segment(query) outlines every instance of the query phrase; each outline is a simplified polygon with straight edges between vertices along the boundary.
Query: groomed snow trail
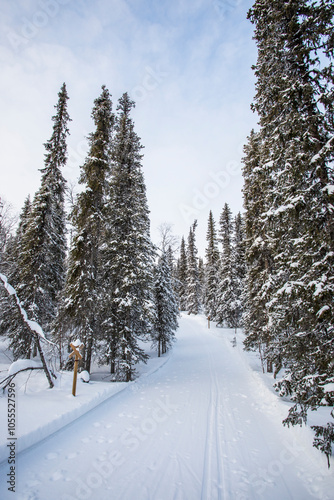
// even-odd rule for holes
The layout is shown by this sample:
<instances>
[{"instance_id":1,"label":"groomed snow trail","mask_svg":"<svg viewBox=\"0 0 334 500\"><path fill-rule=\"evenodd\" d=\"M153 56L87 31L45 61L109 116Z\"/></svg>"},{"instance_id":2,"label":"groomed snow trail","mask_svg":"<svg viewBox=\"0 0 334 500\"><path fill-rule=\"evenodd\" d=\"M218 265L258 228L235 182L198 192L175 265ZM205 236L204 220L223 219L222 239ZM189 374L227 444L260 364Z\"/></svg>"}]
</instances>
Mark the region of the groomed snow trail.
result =
<instances>
[{"instance_id":1,"label":"groomed snow trail","mask_svg":"<svg viewBox=\"0 0 334 500\"><path fill-rule=\"evenodd\" d=\"M306 500L311 499L332 500L334 488L333 474L326 471L325 461L312 446L304 429L286 429L280 424L288 409L266 386L257 373L252 372L241 350L231 346L231 332L214 328L208 330L205 318L182 316L177 341L167 363L158 371L128 387L79 419L37 445L18 456L16 493L7 492L5 475L8 471L8 464L3 464L0 469L0 498L20 500L216 500Z\"/></svg>"}]
</instances>

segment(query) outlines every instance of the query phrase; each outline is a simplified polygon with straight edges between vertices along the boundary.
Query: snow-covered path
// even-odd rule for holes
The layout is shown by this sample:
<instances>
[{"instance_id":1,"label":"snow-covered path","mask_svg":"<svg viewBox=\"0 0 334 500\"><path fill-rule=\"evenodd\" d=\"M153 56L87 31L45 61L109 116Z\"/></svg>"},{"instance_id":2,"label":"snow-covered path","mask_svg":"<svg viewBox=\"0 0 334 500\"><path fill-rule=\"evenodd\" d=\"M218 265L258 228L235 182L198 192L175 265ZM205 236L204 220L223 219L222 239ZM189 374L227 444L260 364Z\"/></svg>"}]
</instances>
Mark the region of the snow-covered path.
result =
<instances>
[{"instance_id":1,"label":"snow-covered path","mask_svg":"<svg viewBox=\"0 0 334 500\"><path fill-rule=\"evenodd\" d=\"M232 348L229 335L215 328L208 330L204 317L182 317L177 342L167 363L154 373L127 388L54 435L18 456L16 494L8 492L4 477L7 471L6 465L1 468L0 498L20 500L71 500L75 499L124 500L306 500L311 499L332 500L334 496L333 474L327 472L325 459L310 445L309 435L305 429L286 429L280 424L287 411L283 403L266 386L259 375L250 369L240 348Z\"/></svg>"}]
</instances>

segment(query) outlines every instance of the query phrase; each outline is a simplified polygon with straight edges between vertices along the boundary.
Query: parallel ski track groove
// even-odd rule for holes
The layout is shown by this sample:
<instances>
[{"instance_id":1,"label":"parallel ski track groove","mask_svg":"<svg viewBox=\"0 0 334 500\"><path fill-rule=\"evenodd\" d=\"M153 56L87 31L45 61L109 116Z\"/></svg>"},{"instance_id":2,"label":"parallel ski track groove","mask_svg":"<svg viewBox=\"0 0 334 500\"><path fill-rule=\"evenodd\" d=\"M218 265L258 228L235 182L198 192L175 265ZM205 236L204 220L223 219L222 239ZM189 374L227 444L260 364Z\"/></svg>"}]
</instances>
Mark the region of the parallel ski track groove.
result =
<instances>
[{"instance_id":1,"label":"parallel ski track groove","mask_svg":"<svg viewBox=\"0 0 334 500\"><path fill-rule=\"evenodd\" d=\"M213 360L211 352L206 347L206 351L209 363L211 385L210 383L210 397L207 414L208 414L207 423L206 438L204 460L201 500L223 500L227 500L226 491L226 482L224 473L224 469L222 461L223 456L222 452L220 430L219 432L220 412L220 396L217 375L213 369ZM215 477L215 472L217 472L217 497L213 496L212 485L212 472ZM218 471L213 471L213 462L215 462ZM214 439L217 443L214 449Z\"/></svg>"}]
</instances>

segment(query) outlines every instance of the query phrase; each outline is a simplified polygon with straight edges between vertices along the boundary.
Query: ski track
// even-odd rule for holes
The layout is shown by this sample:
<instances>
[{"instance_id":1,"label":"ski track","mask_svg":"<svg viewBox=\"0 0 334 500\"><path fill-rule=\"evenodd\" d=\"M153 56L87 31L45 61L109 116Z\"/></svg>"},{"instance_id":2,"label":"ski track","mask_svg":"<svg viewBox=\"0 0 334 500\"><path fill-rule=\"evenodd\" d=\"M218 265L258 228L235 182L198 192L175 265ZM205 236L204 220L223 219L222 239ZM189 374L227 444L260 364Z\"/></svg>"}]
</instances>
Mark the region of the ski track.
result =
<instances>
[{"instance_id":1,"label":"ski track","mask_svg":"<svg viewBox=\"0 0 334 500\"><path fill-rule=\"evenodd\" d=\"M107 400L98 407L43 441L18 455L16 494L8 492L6 483L7 463L0 466L0 498L20 500L181 500L333 500L334 483L332 472L327 472L324 461L298 430L282 428L281 419L282 408L276 396L268 390L258 374L252 372L240 351L231 346L229 332L213 328L208 331L204 317L182 316L177 343L168 363L159 370Z\"/></svg>"}]
</instances>

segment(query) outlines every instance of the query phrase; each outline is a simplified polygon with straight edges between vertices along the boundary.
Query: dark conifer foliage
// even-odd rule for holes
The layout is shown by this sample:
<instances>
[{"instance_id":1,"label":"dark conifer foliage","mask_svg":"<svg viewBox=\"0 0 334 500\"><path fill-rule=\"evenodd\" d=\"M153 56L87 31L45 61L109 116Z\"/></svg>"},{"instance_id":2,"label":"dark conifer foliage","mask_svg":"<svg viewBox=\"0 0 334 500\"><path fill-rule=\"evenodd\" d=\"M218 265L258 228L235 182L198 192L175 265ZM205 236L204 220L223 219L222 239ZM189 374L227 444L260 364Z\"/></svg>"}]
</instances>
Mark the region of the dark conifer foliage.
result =
<instances>
[{"instance_id":1,"label":"dark conifer foliage","mask_svg":"<svg viewBox=\"0 0 334 500\"><path fill-rule=\"evenodd\" d=\"M175 332L178 326L178 306L173 287L172 269L171 269L167 252L163 252L155 268L154 277L154 300L156 313L155 317L153 333L153 344L158 350L158 356L165 353L171 347L175 337Z\"/></svg>"},{"instance_id":2,"label":"dark conifer foliage","mask_svg":"<svg viewBox=\"0 0 334 500\"><path fill-rule=\"evenodd\" d=\"M100 334L100 320L101 296L103 290L100 277L100 251L105 229L105 217L104 210L106 193L108 184L107 179L110 173L110 155L111 137L114 120L111 97L107 88L103 85L101 95L95 100L92 115L96 130L89 135L89 150L88 155L81 169L81 175L79 181L84 187L83 191L78 195L72 215L72 222L75 233L70 251L66 283L62 296L62 301L55 328L55 334L61 347L64 334L69 331L83 342L84 346L83 355L83 367L90 372L91 361L94 343Z\"/></svg>"},{"instance_id":3,"label":"dark conifer foliage","mask_svg":"<svg viewBox=\"0 0 334 500\"><path fill-rule=\"evenodd\" d=\"M135 104L125 92L119 101L112 151L112 166L106 211L107 221L103 255L103 279L105 292L103 309L104 319L104 337L109 344L108 354L118 377L127 381L133 378L136 364L140 361L145 361L147 356L139 344L140 339L151 334L154 314L153 299L153 267L155 252L150 239L150 229L149 212L146 196L146 188L142 171L142 146L139 138L134 129L134 124L130 114Z\"/></svg>"},{"instance_id":4,"label":"dark conifer foliage","mask_svg":"<svg viewBox=\"0 0 334 500\"><path fill-rule=\"evenodd\" d=\"M278 1L274 3L263 0L258 0L248 14L255 27L255 37L258 47L258 58L255 70L257 81L254 108L260 116L260 131L251 136L246 150L245 167L245 197L248 274L247 279L247 306L245 316L246 329L250 335L246 345L254 347L256 342L265 346L264 353L269 365L274 362L276 374L282 366L286 374L277 385L282 394L290 394L295 402L285 422L293 425L306 421L308 409L314 409L324 404L334 404L325 389L333 380L332 360L334 353L333 322L333 235L333 169L333 24L334 6L332 1L311 2L306 0ZM333 424L329 423L327 429L317 429L316 445L328 454Z\"/></svg>"},{"instance_id":5,"label":"dark conifer foliage","mask_svg":"<svg viewBox=\"0 0 334 500\"><path fill-rule=\"evenodd\" d=\"M232 248L232 266L234 274L234 300L232 306L234 321L234 328L237 329L242 325L242 319L245 296L244 292L246 269L244 231L244 219L239 211L234 220L234 232L232 240L233 245Z\"/></svg>"},{"instance_id":6,"label":"dark conifer foliage","mask_svg":"<svg viewBox=\"0 0 334 500\"><path fill-rule=\"evenodd\" d=\"M195 233L197 225L197 221L191 226L188 237L188 242L186 255L187 257L187 266L186 297L187 295L186 303L186 307L189 314L199 314L201 307L201 289L199 276L198 259L197 255L198 251L196 245L196 238Z\"/></svg>"},{"instance_id":7,"label":"dark conifer foliage","mask_svg":"<svg viewBox=\"0 0 334 500\"><path fill-rule=\"evenodd\" d=\"M25 233L30 219L31 207L31 203L30 196L28 196L25 201L22 211L19 217L18 226L14 236L11 234L6 237L6 243L3 248L1 266L1 271L4 272L12 284L17 284L17 274L19 258L22 251L21 248L23 237Z\"/></svg>"},{"instance_id":8,"label":"dark conifer foliage","mask_svg":"<svg viewBox=\"0 0 334 500\"><path fill-rule=\"evenodd\" d=\"M205 268L205 285L204 300L205 314L210 317L212 321L215 321L217 316L218 302L218 290L220 270L220 256L218 246L218 241L214 218L213 217L212 211L210 211L208 222L207 234L206 235L207 242Z\"/></svg>"},{"instance_id":9,"label":"dark conifer foliage","mask_svg":"<svg viewBox=\"0 0 334 500\"><path fill-rule=\"evenodd\" d=\"M185 311L187 307L187 265L186 246L184 237L182 237L181 242L180 251L180 255L178 259L176 277L177 275L177 287L179 302L179 306L181 311Z\"/></svg>"},{"instance_id":10,"label":"dark conifer foliage","mask_svg":"<svg viewBox=\"0 0 334 500\"><path fill-rule=\"evenodd\" d=\"M0 271L6 271L6 265L8 270L8 264L6 261L6 257L5 253L8 248L8 244L13 243L12 235L14 229L17 221L17 218L13 211L13 207L0 194Z\"/></svg>"},{"instance_id":11,"label":"dark conifer foliage","mask_svg":"<svg viewBox=\"0 0 334 500\"><path fill-rule=\"evenodd\" d=\"M198 268L199 288L199 294L200 300L201 310L202 312L202 306L204 301L205 285L205 270L204 261L201 255L198 259Z\"/></svg>"},{"instance_id":12,"label":"dark conifer foliage","mask_svg":"<svg viewBox=\"0 0 334 500\"><path fill-rule=\"evenodd\" d=\"M15 275L13 281L23 306L26 310L30 319L38 322L46 332L50 331L51 324L55 317L58 303L58 296L64 284L65 274L66 239L65 213L64 206L65 181L60 170L65 166L67 155L67 147L66 140L69 133L68 127L69 117L67 110L68 94L64 83L58 95L55 115L52 119L54 123L52 136L46 144L45 165L42 171L41 187L37 192L30 207L27 202L24 209L16 238L16 248L14 252L16 263L13 269ZM19 347L19 355L31 356L32 347L23 327L22 331L15 320L9 332L11 339L11 347L17 352L16 346L21 345L23 335L25 348Z\"/></svg>"},{"instance_id":13,"label":"dark conifer foliage","mask_svg":"<svg viewBox=\"0 0 334 500\"><path fill-rule=\"evenodd\" d=\"M218 293L217 298L218 302L216 320L219 325L225 325L232 328L235 326L235 301L236 285L235 270L233 266L233 250L232 246L233 238L233 220L232 213L228 204L225 203L220 219L220 238L222 246L221 262L220 271Z\"/></svg>"},{"instance_id":14,"label":"dark conifer foliage","mask_svg":"<svg viewBox=\"0 0 334 500\"><path fill-rule=\"evenodd\" d=\"M266 194L271 184L270 178L267 174L267 163L261 164L262 155L260 134L252 131L244 148L245 153L243 174L244 178L245 234L245 257L247 265L244 292L244 303L243 322L246 335L245 345L246 349L258 349L264 370L264 359L267 347L270 343L270 332L268 328L268 311L266 305L266 287L269 282L274 265L272 255L272 242L267 233L266 226L261 215L267 211L267 201ZM268 363L270 369L270 359Z\"/></svg>"},{"instance_id":15,"label":"dark conifer foliage","mask_svg":"<svg viewBox=\"0 0 334 500\"><path fill-rule=\"evenodd\" d=\"M31 332L23 320L16 303L15 298L9 295L2 286L0 288L0 308L1 312L0 321L0 334L6 334L10 340L9 346L12 349L14 361L20 358L30 359L32 355L33 341ZM8 239L2 261L1 270L7 277L11 284L17 286L19 256L21 255L21 243L25 234L30 217L31 207L30 197L28 197L25 202L19 218L19 224L15 235Z\"/></svg>"}]
</instances>

